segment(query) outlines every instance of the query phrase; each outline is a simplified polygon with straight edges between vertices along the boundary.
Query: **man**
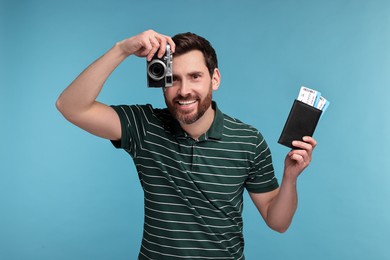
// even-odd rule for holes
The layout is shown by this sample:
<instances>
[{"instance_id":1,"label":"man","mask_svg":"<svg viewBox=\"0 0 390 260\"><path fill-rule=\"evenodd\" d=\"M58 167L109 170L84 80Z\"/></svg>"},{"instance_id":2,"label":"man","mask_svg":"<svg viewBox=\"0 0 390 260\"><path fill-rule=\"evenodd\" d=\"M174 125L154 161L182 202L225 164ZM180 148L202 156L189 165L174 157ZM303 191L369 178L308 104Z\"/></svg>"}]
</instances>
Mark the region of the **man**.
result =
<instances>
[{"instance_id":1,"label":"man","mask_svg":"<svg viewBox=\"0 0 390 260\"><path fill-rule=\"evenodd\" d=\"M144 231L139 259L244 259L243 225L242 221L243 191L247 189L251 198L268 226L279 232L285 232L290 225L297 206L296 180L299 175L310 163L313 149L316 145L314 138L308 137L292 142L295 148L286 155L283 178L280 186L275 178L270 151L263 137L256 129L222 113L212 99L212 91L217 90L221 80L215 51L207 40L192 33L180 34L172 38L153 31L149 30L118 43L79 75L61 95L57 101L57 107L69 121L95 135L111 140L115 146L125 149L133 158L144 192L145 210ZM151 60L155 53L162 57L169 43L173 52L173 86L164 88L163 93L168 109L155 109L150 105L118 106L108 106L95 101L110 73L128 56L134 55Z\"/></svg>"}]
</instances>

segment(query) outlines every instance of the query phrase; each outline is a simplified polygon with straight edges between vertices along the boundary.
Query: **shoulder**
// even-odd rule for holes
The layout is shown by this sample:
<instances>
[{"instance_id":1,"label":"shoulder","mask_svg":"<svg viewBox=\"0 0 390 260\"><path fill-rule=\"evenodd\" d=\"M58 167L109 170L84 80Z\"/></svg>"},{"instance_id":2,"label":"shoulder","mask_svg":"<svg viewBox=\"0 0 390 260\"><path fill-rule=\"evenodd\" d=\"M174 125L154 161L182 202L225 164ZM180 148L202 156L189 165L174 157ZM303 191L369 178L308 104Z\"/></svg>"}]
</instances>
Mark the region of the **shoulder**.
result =
<instances>
[{"instance_id":1,"label":"shoulder","mask_svg":"<svg viewBox=\"0 0 390 260\"><path fill-rule=\"evenodd\" d=\"M223 113L224 127L224 131L226 131L226 133L232 132L245 136L262 136L259 130L252 125L244 122L238 119Z\"/></svg>"},{"instance_id":2,"label":"shoulder","mask_svg":"<svg viewBox=\"0 0 390 260\"><path fill-rule=\"evenodd\" d=\"M123 126L126 127L145 127L149 129L149 127L156 127L160 129L168 129L172 125L173 119L170 113L166 108L162 109L158 108L154 108L151 104L145 104L143 105L118 105L112 106L113 108L118 114Z\"/></svg>"},{"instance_id":3,"label":"shoulder","mask_svg":"<svg viewBox=\"0 0 390 260\"><path fill-rule=\"evenodd\" d=\"M266 140L262 134L257 128L250 124L244 122L238 119L228 115L223 114L224 121L223 134L225 140L239 144L244 146L250 151L256 154L266 152L267 154L270 153L268 144Z\"/></svg>"},{"instance_id":4,"label":"shoulder","mask_svg":"<svg viewBox=\"0 0 390 260\"><path fill-rule=\"evenodd\" d=\"M127 113L125 114L141 112L144 113L146 112L147 114L152 113L154 109L152 105L148 104L141 105L137 104L131 105L126 105L122 104L124 105L111 105L111 106L115 111L120 112Z\"/></svg>"},{"instance_id":5,"label":"shoulder","mask_svg":"<svg viewBox=\"0 0 390 260\"><path fill-rule=\"evenodd\" d=\"M154 108L151 104L135 104L133 105L112 105L111 107L121 116L132 116L136 117L153 118L153 117L160 118L165 118L169 117L169 112L165 109Z\"/></svg>"}]
</instances>

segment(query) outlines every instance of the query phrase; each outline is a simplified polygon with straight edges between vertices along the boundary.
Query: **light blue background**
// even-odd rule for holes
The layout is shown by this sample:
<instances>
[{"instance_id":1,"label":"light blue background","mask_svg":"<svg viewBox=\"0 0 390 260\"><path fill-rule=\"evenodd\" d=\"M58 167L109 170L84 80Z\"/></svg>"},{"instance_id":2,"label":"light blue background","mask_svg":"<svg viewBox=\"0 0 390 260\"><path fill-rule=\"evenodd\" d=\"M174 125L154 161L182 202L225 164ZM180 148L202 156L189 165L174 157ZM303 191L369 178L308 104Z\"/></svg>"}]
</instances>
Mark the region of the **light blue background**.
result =
<instances>
[{"instance_id":1,"label":"light blue background","mask_svg":"<svg viewBox=\"0 0 390 260\"><path fill-rule=\"evenodd\" d=\"M318 144L312 164L299 179L299 208L290 229L284 234L278 234L268 229L247 197L244 215L247 259L314 259L318 260L341 259L389 259L390 199L390 121L389 117L390 55L390 0L335 0L187 1L118 1L110 0L24 1L2 0L0 8L1 25L0 54L0 130L2 139L0 149L0 259L8 260L117 259L135 259L139 250L143 219L142 193L132 161L125 152L113 148L109 142L90 135L67 122L56 110L54 104L59 94L84 68L110 48L116 42L150 28L169 35L187 31L192 31L208 38L216 49L219 57L222 85L214 97L223 111L259 128L267 140L272 151L277 175L281 179L284 157L288 149L276 143L292 103L302 85L320 90L331 102L331 106L321 120L315 134ZM98 100L109 104L144 103L164 106L160 89L146 89L145 60L131 57L112 74Z\"/></svg>"}]
</instances>

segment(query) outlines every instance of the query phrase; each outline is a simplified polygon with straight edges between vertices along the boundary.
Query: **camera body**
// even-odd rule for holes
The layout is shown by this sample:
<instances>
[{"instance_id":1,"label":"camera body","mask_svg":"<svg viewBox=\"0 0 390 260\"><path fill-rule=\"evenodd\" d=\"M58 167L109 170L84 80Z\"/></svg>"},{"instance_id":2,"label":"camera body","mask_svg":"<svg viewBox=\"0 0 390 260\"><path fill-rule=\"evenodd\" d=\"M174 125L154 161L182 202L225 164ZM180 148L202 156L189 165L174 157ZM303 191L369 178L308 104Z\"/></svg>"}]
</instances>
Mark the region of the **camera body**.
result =
<instances>
[{"instance_id":1,"label":"camera body","mask_svg":"<svg viewBox=\"0 0 390 260\"><path fill-rule=\"evenodd\" d=\"M156 53L151 61L147 62L147 81L148 87L168 87L172 86L173 82L172 67L172 63L173 55L169 44L167 44L165 53L162 58L158 58Z\"/></svg>"}]
</instances>

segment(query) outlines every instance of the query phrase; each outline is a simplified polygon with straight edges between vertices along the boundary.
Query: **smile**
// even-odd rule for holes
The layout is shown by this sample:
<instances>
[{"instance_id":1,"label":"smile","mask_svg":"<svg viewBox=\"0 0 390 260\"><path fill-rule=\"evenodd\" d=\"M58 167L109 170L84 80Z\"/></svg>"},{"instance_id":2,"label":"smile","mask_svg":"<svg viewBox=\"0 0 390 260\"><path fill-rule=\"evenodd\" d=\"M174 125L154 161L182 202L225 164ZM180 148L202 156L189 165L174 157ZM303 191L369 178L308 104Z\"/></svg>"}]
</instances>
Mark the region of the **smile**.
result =
<instances>
[{"instance_id":1,"label":"smile","mask_svg":"<svg viewBox=\"0 0 390 260\"><path fill-rule=\"evenodd\" d=\"M190 105L195 103L196 102L198 101L196 100L190 100L188 101L178 101L177 103L180 105Z\"/></svg>"}]
</instances>

